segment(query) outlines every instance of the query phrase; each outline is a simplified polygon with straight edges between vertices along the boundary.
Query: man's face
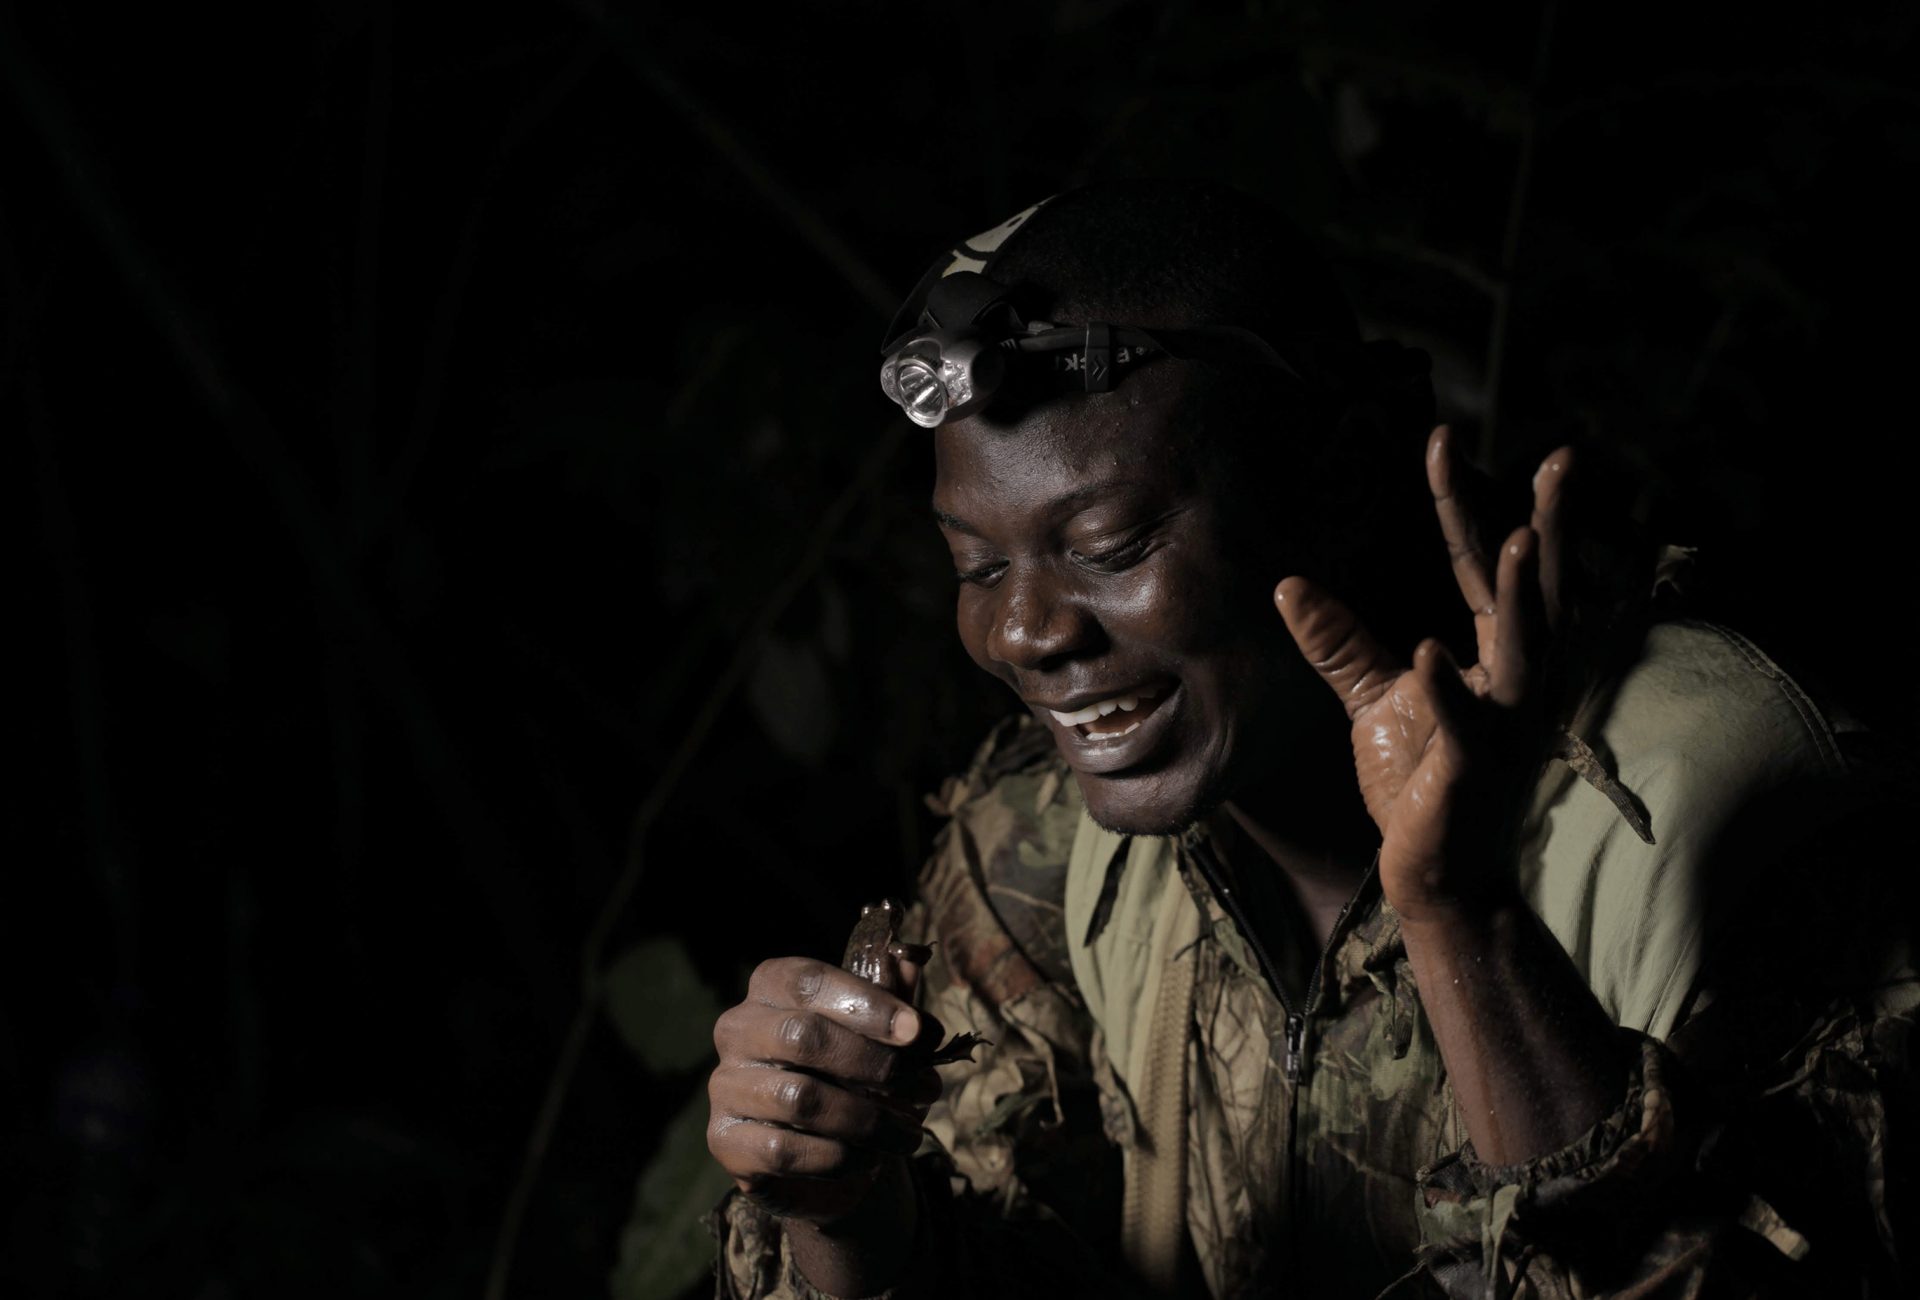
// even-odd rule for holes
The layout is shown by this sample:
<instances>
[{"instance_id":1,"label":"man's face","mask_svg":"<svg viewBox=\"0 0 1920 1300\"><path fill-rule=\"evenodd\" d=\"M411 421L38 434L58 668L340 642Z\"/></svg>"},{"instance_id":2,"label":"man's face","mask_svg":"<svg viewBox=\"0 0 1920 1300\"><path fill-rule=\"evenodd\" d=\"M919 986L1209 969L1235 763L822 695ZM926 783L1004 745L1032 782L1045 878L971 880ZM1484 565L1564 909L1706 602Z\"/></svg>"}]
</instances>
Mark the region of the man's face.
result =
<instances>
[{"instance_id":1,"label":"man's face","mask_svg":"<svg viewBox=\"0 0 1920 1300\"><path fill-rule=\"evenodd\" d=\"M978 418L949 422L936 430L935 512L960 575L956 622L974 662L1008 684L1055 737L1098 823L1126 833L1172 833L1228 798L1287 749L1287 740L1328 707L1327 694L1303 663L1270 601L1282 550L1249 528L1261 485L1231 482L1173 421L1186 383L1184 368L1170 364L1134 377L1116 393L1053 401L1011 426ZM1271 518L1260 525L1278 534L1286 521Z\"/></svg>"}]
</instances>

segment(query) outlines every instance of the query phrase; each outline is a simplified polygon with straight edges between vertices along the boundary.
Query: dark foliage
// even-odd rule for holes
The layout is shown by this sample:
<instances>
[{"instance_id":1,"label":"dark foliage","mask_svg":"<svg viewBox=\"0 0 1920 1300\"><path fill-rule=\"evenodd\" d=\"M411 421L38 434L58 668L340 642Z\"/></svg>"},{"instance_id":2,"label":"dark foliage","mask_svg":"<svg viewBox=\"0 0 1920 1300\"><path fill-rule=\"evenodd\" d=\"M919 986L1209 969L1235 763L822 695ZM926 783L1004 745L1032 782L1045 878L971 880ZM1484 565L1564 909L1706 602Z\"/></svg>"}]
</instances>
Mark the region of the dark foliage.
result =
<instances>
[{"instance_id":1,"label":"dark foliage","mask_svg":"<svg viewBox=\"0 0 1920 1300\"><path fill-rule=\"evenodd\" d=\"M944 10L883 5L525 9L513 16L373 3L205 11L197 6L9 6L0 20L0 421L15 452L17 731L0 1044L6 1295L471 1296L481 1293L542 1097L561 1102L528 1198L508 1294L604 1294L640 1177L704 1076L698 1024L763 955L836 952L862 900L905 885L932 827L921 800L1005 705L953 642L945 555L925 516L929 463L875 390L876 346L893 302L937 249L1078 178L1155 172L1209 175L1265 196L1327 242L1369 336L1396 335L1433 353L1442 407L1509 479L1570 437L1604 448L1629 472L1612 507L1703 553L1706 601L1898 737L1914 722L1912 679L1894 632L1907 589L1916 157L1913 6L1858 5L1706 16L1680 5L1249 4L1230 15L1122 0L997 5L960 24ZM666 971L672 996L580 1003L579 954L600 916L593 970ZM607 906L660 781L632 898Z\"/></svg>"}]
</instances>

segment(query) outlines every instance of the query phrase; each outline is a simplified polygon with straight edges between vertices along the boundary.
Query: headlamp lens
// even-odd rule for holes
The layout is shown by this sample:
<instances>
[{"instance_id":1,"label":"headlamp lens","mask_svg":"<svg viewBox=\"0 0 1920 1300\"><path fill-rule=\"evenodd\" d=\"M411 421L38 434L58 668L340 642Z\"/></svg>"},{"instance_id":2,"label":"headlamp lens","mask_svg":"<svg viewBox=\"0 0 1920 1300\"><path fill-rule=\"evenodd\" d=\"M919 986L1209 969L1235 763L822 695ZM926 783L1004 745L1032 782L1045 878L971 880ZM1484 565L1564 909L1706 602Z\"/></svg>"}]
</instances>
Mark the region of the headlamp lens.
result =
<instances>
[{"instance_id":1,"label":"headlamp lens","mask_svg":"<svg viewBox=\"0 0 1920 1300\"><path fill-rule=\"evenodd\" d=\"M920 427L933 428L941 423L949 407L949 394L933 363L920 358L901 358L894 372L895 397L910 419Z\"/></svg>"}]
</instances>

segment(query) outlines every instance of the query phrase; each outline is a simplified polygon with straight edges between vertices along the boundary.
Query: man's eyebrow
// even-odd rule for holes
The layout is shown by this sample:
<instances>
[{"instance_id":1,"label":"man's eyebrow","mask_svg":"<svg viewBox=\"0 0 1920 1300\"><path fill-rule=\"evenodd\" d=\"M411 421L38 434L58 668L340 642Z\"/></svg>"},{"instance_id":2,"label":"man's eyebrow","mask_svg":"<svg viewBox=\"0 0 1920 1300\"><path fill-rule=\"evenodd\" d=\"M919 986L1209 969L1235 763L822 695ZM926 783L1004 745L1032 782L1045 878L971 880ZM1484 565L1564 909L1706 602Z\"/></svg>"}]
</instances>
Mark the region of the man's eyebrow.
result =
<instances>
[{"instance_id":1,"label":"man's eyebrow","mask_svg":"<svg viewBox=\"0 0 1920 1300\"><path fill-rule=\"evenodd\" d=\"M1128 491L1144 490L1149 486L1131 478L1112 478L1085 484L1047 502L1048 511L1057 515L1071 513L1092 500ZM968 522L935 507L931 512L937 523L950 530L973 536L980 536L979 530Z\"/></svg>"},{"instance_id":2,"label":"man's eyebrow","mask_svg":"<svg viewBox=\"0 0 1920 1300\"><path fill-rule=\"evenodd\" d=\"M1122 477L1114 477L1085 484L1049 502L1051 509L1063 513L1082 507L1090 501L1099 498L1117 495L1128 492L1141 492L1149 489L1149 485L1134 479Z\"/></svg>"}]
</instances>

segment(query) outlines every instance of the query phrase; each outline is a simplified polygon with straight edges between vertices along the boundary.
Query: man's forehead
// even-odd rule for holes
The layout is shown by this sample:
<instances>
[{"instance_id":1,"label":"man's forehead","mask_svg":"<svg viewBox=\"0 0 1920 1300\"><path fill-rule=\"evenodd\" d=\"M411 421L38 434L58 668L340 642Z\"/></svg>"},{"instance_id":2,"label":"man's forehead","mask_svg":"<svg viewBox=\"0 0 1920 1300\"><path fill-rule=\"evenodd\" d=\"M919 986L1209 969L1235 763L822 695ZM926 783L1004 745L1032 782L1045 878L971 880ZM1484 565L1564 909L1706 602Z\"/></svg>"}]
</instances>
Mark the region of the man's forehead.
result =
<instances>
[{"instance_id":1,"label":"man's forehead","mask_svg":"<svg viewBox=\"0 0 1920 1300\"><path fill-rule=\"evenodd\" d=\"M1052 399L1009 421L986 414L944 424L935 430L936 492L970 492L1007 486L1006 480L1044 478L1091 485L1112 477L1155 478L1183 469L1187 429L1180 417L1188 392L1188 377L1176 363L1160 373L1144 372L1113 392Z\"/></svg>"}]
</instances>

